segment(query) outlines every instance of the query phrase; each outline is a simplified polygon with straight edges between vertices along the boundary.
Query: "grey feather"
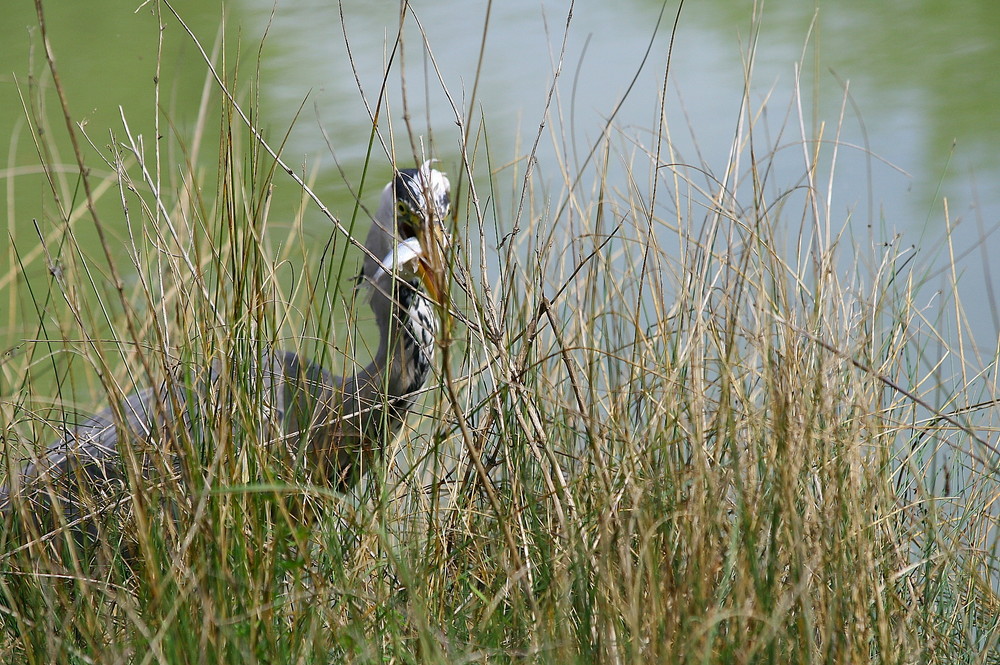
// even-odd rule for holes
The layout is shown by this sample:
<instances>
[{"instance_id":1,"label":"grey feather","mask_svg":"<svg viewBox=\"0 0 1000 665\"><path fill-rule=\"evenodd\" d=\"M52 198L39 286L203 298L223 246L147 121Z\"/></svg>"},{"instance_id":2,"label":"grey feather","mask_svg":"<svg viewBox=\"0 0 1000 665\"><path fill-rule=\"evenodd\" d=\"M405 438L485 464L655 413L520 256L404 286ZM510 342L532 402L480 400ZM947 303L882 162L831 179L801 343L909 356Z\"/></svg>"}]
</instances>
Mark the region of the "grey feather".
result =
<instances>
[{"instance_id":1,"label":"grey feather","mask_svg":"<svg viewBox=\"0 0 1000 665\"><path fill-rule=\"evenodd\" d=\"M348 490L377 459L388 442L397 433L431 370L438 323L435 309L422 293L414 272L379 273L377 263L368 258L362 273L371 285L370 304L379 328L379 345L372 362L349 377L337 377L291 350L265 353L254 366L242 370L253 372L261 391L262 418L275 429L269 445L282 446L287 462L306 474L308 481ZM110 407L79 424L67 425L62 436L0 491L0 510L8 514L17 506L19 513L37 520L36 528L53 524L81 525L81 530L96 536L108 512L127 502L132 475L140 474L145 481L185 484L193 481L181 475L193 465L181 463L200 434L194 428L210 429L206 421L228 405L220 402L223 364L216 362L205 377L174 381L134 393L121 402L118 411ZM389 183L365 245L377 256L384 256L398 244L400 232L396 224L396 187ZM447 188L447 178L425 165L427 178ZM440 210L421 212L435 224L440 217Z\"/></svg>"}]
</instances>

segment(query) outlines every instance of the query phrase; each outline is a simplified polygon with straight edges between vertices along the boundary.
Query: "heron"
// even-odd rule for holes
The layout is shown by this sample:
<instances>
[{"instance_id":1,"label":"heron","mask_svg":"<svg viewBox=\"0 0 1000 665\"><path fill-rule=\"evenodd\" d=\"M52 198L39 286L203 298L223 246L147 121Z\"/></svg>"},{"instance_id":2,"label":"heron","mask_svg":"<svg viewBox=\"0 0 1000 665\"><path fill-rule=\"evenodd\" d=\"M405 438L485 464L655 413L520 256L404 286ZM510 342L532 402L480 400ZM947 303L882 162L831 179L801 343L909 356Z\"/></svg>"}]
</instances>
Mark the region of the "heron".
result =
<instances>
[{"instance_id":1,"label":"heron","mask_svg":"<svg viewBox=\"0 0 1000 665\"><path fill-rule=\"evenodd\" d=\"M369 286L369 303L378 328L378 345L370 364L342 378L295 352L278 350L261 354L255 374L261 382L274 439L307 474L309 480L342 492L352 489L375 463L400 430L431 373L442 316L447 317L445 251L449 238L443 227L450 211L450 185L447 176L427 162L416 168L399 169L384 187L364 245L365 255L358 281ZM61 437L22 470L0 492L0 509L5 515L15 511L36 523L75 525L96 538L103 510L127 497L128 465L138 466L143 476L180 475L181 463L177 432L192 432L195 422L209 402L178 386L165 384L129 394L117 408L108 408L81 423L65 426ZM209 393L220 377L218 368L212 369L201 393ZM164 470L163 458L171 461Z\"/></svg>"}]
</instances>

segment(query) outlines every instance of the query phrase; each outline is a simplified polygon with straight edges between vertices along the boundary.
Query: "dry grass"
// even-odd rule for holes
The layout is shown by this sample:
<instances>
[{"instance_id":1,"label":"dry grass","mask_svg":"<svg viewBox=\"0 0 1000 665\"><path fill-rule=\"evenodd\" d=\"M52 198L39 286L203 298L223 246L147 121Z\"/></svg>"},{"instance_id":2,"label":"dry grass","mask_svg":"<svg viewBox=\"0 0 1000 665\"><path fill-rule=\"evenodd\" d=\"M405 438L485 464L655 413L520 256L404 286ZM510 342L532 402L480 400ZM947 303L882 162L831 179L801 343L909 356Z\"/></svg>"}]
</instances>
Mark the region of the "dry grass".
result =
<instances>
[{"instance_id":1,"label":"dry grass","mask_svg":"<svg viewBox=\"0 0 1000 665\"><path fill-rule=\"evenodd\" d=\"M129 561L110 545L82 554L62 530L26 541L5 530L0 558L0 650L9 662L287 662L918 663L996 662L995 452L991 447L996 357L983 360L937 332L910 255L896 244L850 245L817 181L821 151L808 152L806 185L793 192L772 192L749 100L730 162L717 178L705 177L671 153L667 126L657 127L643 147L625 146L608 131L582 166L565 155L561 174L517 171L532 160L493 165L476 128L459 127L467 148L452 168L452 182L462 181L455 232L463 248L453 256L453 301L462 321L443 342L440 372L422 407L371 482L349 497L305 485L281 470L261 407L254 358L270 347L299 348L341 373L367 358L364 323L353 336L356 302L349 278L357 255L346 240L349 219L319 252L300 222L318 208L305 181L296 221L283 227L269 217L271 182L289 177L257 130L241 119L236 80L221 70L192 133L170 134L171 150L152 151L124 128L106 165L61 167L43 144L41 164L53 177L50 213L37 248L10 247L11 268L0 276L0 297L21 327L19 346L0 363L2 430L6 467L57 438L60 420L165 381L195 393L197 369L220 357L229 369L198 429L173 432L185 454L184 483L131 486L121 522L107 525L106 544L125 538L139 554ZM28 118L48 136L62 123L55 80L48 113ZM83 250L74 232L84 224L101 230L98 256ZM293 517L304 502L320 507L321 520L306 527ZM222 105L219 151L211 144L212 105Z\"/></svg>"}]
</instances>

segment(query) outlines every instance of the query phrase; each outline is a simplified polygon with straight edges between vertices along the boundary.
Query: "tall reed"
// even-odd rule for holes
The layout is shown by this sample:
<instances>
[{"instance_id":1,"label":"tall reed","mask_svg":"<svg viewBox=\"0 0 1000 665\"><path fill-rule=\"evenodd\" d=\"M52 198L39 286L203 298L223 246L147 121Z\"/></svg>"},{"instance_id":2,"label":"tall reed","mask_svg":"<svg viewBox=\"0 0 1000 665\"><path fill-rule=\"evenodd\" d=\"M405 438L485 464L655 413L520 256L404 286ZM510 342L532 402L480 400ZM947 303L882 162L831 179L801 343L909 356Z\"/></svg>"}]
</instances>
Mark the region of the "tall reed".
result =
<instances>
[{"instance_id":1,"label":"tall reed","mask_svg":"<svg viewBox=\"0 0 1000 665\"><path fill-rule=\"evenodd\" d=\"M255 102L232 71L216 63L194 128L169 132L169 149L153 148L123 125L106 165L55 156L52 132L81 129L60 127L62 88L35 89L40 162L54 183L37 244L18 242L5 252L15 260L0 278L0 302L9 303L12 321L32 321L0 363L2 430L7 474L59 437L62 422L147 386L165 385L188 396L191 422L147 443L150 455L181 451L182 471L151 487L136 478L96 547L80 546L66 523L41 534L5 528L0 546L0 651L8 662L441 662L641 663L996 662L995 452L990 445L996 357L982 361L936 331L921 271L902 242L854 242L815 176L833 152L806 149L805 185L785 192L768 182L772 147L763 144L749 96L728 165L709 178L670 152L669 128L661 123L638 149L606 132L582 166L565 154L558 170L524 170L533 160L496 165L466 116L454 139L466 149L445 164L459 182L451 292L457 323L442 341L442 363L420 411L361 488L348 496L310 485L286 467L269 427L257 358L271 348L297 348L341 374L369 358L370 325L350 277L358 260L343 232L366 224L362 213L317 242L303 221L322 214L307 180L288 172L256 122ZM278 183L302 193L293 219L276 219L270 199ZM80 244L77 228L100 230L97 254ZM213 362L223 378L207 393L199 371ZM942 379L953 361L970 379Z\"/></svg>"}]
</instances>

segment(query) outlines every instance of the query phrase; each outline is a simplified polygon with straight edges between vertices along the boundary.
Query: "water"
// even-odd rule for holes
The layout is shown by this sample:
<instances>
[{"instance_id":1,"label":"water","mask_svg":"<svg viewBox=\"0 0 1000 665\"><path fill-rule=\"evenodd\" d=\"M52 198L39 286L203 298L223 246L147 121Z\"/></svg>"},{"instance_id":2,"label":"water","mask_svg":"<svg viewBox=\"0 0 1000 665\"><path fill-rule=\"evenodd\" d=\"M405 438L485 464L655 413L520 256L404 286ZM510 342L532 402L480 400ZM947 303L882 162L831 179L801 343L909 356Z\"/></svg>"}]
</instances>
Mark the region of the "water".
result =
<instances>
[{"instance_id":1,"label":"water","mask_svg":"<svg viewBox=\"0 0 1000 665\"><path fill-rule=\"evenodd\" d=\"M988 257L1000 243L994 234L984 237L1000 220L1000 149L1000 83L991 68L1000 58L1000 6L984 0L959 13L928 6L899 8L887 3L779 1L765 3L757 35L750 2L688 2L683 9L674 48L667 109L675 149L684 160L722 174L737 126L750 40L757 36L750 103L769 101L767 124L785 146L775 159L774 193L800 184L804 166L798 115L801 104L805 137L814 137L825 124L824 139L841 141L832 191L834 229L844 224L864 245L871 225L875 241L902 234L901 244L914 245L929 275L946 260L944 203L947 198L953 243L961 259L963 297L986 306L968 309L977 343L989 350L996 344L999 307L990 299ZM493 5L483 47L486 2L418 2L404 23L404 55L397 54L388 79L388 110L380 127L394 130L396 151L410 155L401 121L400 62L405 68L409 109L415 129L451 172L459 168L454 114L423 51L418 21L445 86L464 112L476 78L480 49L483 55L474 114L488 127L492 164L508 164L526 155L543 119L572 145L559 149L580 159L598 138L636 73L635 84L614 117L612 132L626 151L632 140L647 141L657 119L659 94L676 5L653 2L576 2L573 8L560 77L548 118L543 114L567 22L567 3L514 0ZM264 67L265 106L278 127L286 127L303 101L307 101L286 152L328 165L327 191L336 196L342 192L322 130L331 136L335 155L355 179L367 150L370 120L361 95L374 105L399 23L398 2L345 3L342 16L335 3L308 0L274 6L271 0L245 0L234 7L259 32L270 21ZM539 173L558 181L561 174L548 133L539 147ZM833 157L828 143L820 160Z\"/></svg>"},{"instance_id":2,"label":"water","mask_svg":"<svg viewBox=\"0 0 1000 665\"><path fill-rule=\"evenodd\" d=\"M865 146L894 168L877 161L870 176L849 164L837 176L839 207L906 233L916 242L939 237L943 224L941 200L947 195L962 245L978 242L977 219L987 228L1000 220L1000 194L995 186L1000 168L1000 82L992 70L1000 55L1000 6L985 0L966 4L960 13L927 5L900 10L887 3L775 1L764 3L750 98L759 103L769 93L773 116L793 102L796 64L801 67L807 135L823 122L836 127L846 82L851 96L841 136L842 142ZM321 192L342 193L323 131L350 178L358 177L372 127L355 79L355 68L367 103L374 105L399 21L399 2L344 3L342 8L325 0L273 3L269 0L241 0L225 4L231 47L238 37L247 63L265 29L261 93L266 127L278 137L306 101L284 153L291 163L322 167ZM653 127L675 6L649 2L606 3L589 0L574 4L561 76L552 108L580 150L596 140L651 44L649 57L613 126L623 137L639 136ZM142 130L150 127L157 32L151 5L132 12L109 0L81 4L47 4L50 37L74 113L99 144L108 142L109 129L120 133L119 105ZM750 2L689 2L682 8L667 105L673 140L682 156L722 172L735 129L743 82L743 62L754 30ZM567 21L567 3L513 0L492 6L474 112L488 125L494 164L524 156L538 129ZM404 57L397 55L388 79L389 103L381 127L394 126L397 151L408 153L401 118L399 62L405 61L412 124L450 169L458 168L453 113L424 55L415 17L424 31L445 85L464 112L475 79L487 2L416 2L404 26ZM9 150L9 167L37 163L25 131L14 76L24 90L30 74L43 70L33 6L20 2L8 10L0 43L6 103L0 113L0 136L18 136L16 152ZM181 122L192 119L204 73L198 53L164 8L164 103ZM220 9L190 0L173 4L208 47L217 36ZM7 218L20 232L37 213L38 200L18 197ZM558 179L547 136L540 149L540 167ZM797 139L797 121L793 117L788 140ZM349 37L354 69L347 55L344 32ZM786 180L797 179L792 163Z\"/></svg>"},{"instance_id":3,"label":"water","mask_svg":"<svg viewBox=\"0 0 1000 665\"><path fill-rule=\"evenodd\" d=\"M680 16L667 94L666 114L678 159L716 174L723 174L740 117L747 55L755 43L750 100L756 109L767 99L767 112L757 126L777 147L770 187L775 196L801 183L805 165L801 136L841 141L831 193L832 225L860 246L901 235L900 244L915 246L930 288L945 290L946 277L934 272L947 258L944 200L975 342L988 352L996 345L1000 309L993 299L989 260L1000 242L991 231L1000 221L1000 117L1000 81L992 70L1000 55L1000 6L988 0L967 3L959 13L928 5L898 9L887 3L770 1L756 22L751 2L687 2ZM452 175L461 171L453 102L464 115L476 85L472 127L486 126L490 163L520 168L544 121L536 171L541 182L561 183L561 158L579 165L609 124L613 141L625 153L647 143L658 118L660 93L676 5L653 2L575 2L567 34L568 3L515 0L492 4L457 1L414 2L403 24L403 50L392 50L400 23L398 2L332 3L322 0L235 0L225 5L229 53L240 42L243 81L251 79L260 37L268 33L261 52L261 123L275 143L293 123L284 152L285 161L307 173L318 170L317 191L333 210L349 214L369 150L370 131L387 61L392 59L373 157L361 199L370 205L389 173L390 152L403 164L414 160L403 119L402 79L418 153L434 155ZM72 111L97 148L87 151L88 164L101 173L110 143L122 140L121 113L151 146L157 38L155 3L128 12L111 0L47 4L48 30ZM0 28L0 57L6 66L0 85L7 103L0 108L0 135L9 139L0 203L12 241L0 255L0 274L9 274L12 262L38 248L36 223L43 234L55 229L51 192L41 173L20 97L31 107L33 80L46 81L33 6L17 2ZM183 133L193 124L206 74L200 55L175 19L164 9L161 105ZM208 49L220 33L220 8L191 0L173 3ZM294 210L296 186L278 178L275 219ZM4 349L35 332L22 321L10 321L0 329ZM49 134L65 136L55 97L47 94ZM329 235L329 223L314 210L305 225L319 242ZM63 198L79 208L83 199L77 182L62 181ZM46 262L37 259L26 268L31 280L48 279ZM92 227L82 222L76 228L83 246L97 246ZM487 145L474 131L477 158L483 163ZM74 162L68 143L61 140L60 163ZM105 217L113 233L124 235L114 211ZM832 159L832 142L820 151L821 164Z\"/></svg>"}]
</instances>

